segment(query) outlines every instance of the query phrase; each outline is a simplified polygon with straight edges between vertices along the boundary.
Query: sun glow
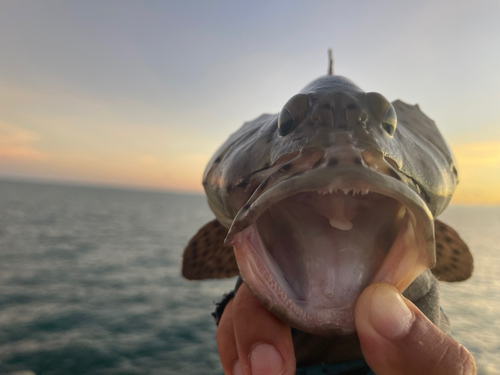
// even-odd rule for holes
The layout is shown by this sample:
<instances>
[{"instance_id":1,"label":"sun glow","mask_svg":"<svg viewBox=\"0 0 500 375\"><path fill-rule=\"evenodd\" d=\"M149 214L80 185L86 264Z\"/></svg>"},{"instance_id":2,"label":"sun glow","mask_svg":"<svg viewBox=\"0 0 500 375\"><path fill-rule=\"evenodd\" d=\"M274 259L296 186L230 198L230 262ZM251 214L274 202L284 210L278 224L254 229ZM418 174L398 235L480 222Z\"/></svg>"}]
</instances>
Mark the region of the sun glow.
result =
<instances>
[{"instance_id":1,"label":"sun glow","mask_svg":"<svg viewBox=\"0 0 500 375\"><path fill-rule=\"evenodd\" d=\"M496 205L500 204L500 141L488 141L481 142L458 144L453 148L459 166L460 180L458 187L452 202L456 204L471 204Z\"/></svg>"}]
</instances>

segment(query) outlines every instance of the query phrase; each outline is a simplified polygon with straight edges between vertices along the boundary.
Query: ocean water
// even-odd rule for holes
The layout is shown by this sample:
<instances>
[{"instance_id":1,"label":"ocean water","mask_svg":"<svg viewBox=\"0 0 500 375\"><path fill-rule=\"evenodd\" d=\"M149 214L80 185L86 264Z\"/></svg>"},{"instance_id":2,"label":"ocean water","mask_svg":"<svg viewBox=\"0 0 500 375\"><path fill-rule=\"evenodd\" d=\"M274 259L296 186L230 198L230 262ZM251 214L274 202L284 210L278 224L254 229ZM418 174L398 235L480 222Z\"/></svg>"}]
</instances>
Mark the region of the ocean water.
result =
<instances>
[{"instance_id":1,"label":"ocean water","mask_svg":"<svg viewBox=\"0 0 500 375\"><path fill-rule=\"evenodd\" d=\"M184 245L199 227L213 218L202 196L0 181L0 374L20 370L30 370L37 374L222 374L215 343L215 327L210 313L216 300L234 284L234 279L191 282L182 279L180 274L181 256ZM474 354L481 374L500 374L500 208L468 207L450 207L443 217L444 221L452 225L470 245L475 257L475 274L470 281L442 286L442 306L450 317L454 336Z\"/></svg>"}]
</instances>

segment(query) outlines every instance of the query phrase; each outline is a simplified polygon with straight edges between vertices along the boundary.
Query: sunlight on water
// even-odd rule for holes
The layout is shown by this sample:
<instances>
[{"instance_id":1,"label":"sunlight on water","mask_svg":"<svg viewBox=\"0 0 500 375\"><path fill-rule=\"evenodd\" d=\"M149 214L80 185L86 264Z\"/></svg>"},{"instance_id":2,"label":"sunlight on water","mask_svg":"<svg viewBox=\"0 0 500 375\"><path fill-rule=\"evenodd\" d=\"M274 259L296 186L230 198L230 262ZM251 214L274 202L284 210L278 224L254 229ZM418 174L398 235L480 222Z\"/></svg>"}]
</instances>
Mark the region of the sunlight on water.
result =
<instances>
[{"instance_id":1,"label":"sunlight on water","mask_svg":"<svg viewBox=\"0 0 500 375\"><path fill-rule=\"evenodd\" d=\"M29 370L42 374L222 374L215 343L215 326L210 315L215 300L232 287L234 280L191 282L183 280L180 275L181 253L188 239L205 223L213 218L202 196L29 184L0 181L0 355L0 372ZM499 374L500 362L499 276L500 212L499 208L473 208L451 207L443 217L444 221L452 225L470 245L475 257L476 270L473 278L467 282L443 286L442 305L452 321L453 335L474 353L482 374Z\"/></svg>"},{"instance_id":2,"label":"sunlight on water","mask_svg":"<svg viewBox=\"0 0 500 375\"><path fill-rule=\"evenodd\" d=\"M442 295L442 307L448 313L452 326L452 335L473 353L478 365L479 374L500 374L500 229L500 207L457 207L451 206L440 218L457 230L469 246L474 257L475 270L471 279L461 283L443 283L441 287Z\"/></svg>"}]
</instances>

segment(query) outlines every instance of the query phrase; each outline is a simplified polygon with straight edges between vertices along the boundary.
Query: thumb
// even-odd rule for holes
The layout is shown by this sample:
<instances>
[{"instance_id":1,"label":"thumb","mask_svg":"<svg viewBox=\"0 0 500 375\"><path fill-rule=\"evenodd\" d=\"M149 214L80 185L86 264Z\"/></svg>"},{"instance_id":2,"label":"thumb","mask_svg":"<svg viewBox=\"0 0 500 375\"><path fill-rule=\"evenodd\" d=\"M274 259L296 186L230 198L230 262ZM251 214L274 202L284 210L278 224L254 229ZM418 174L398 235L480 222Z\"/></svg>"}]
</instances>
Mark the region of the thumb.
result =
<instances>
[{"instance_id":1,"label":"thumb","mask_svg":"<svg viewBox=\"0 0 500 375\"><path fill-rule=\"evenodd\" d=\"M472 355L461 345L434 326L416 306L399 294L395 287L383 284L375 284L366 288L358 298L355 309L355 323L364 357L368 364L377 375L412 374L441 375L445 374L462 375L476 374L476 367Z\"/></svg>"}]
</instances>

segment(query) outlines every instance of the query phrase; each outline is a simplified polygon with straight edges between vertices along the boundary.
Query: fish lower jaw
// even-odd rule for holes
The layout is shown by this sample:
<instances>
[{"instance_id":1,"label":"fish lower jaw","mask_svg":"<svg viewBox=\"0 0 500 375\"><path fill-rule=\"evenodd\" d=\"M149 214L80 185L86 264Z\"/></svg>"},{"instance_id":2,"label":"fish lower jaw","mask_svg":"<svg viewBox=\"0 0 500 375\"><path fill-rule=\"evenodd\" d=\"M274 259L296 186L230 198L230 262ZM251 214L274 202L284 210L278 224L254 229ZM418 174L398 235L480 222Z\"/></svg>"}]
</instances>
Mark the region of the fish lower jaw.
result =
<instances>
[{"instance_id":1,"label":"fish lower jaw","mask_svg":"<svg viewBox=\"0 0 500 375\"><path fill-rule=\"evenodd\" d=\"M288 198L271 207L253 224L235 235L233 245L241 276L257 298L279 318L294 327L307 332L326 335L351 333L355 330L353 313L356 300L364 288L371 284L381 282L393 285L401 292L422 272L428 267L425 242L416 227L412 212L395 199L377 194L357 196L336 192L325 195L314 192L307 192Z\"/></svg>"}]
</instances>

